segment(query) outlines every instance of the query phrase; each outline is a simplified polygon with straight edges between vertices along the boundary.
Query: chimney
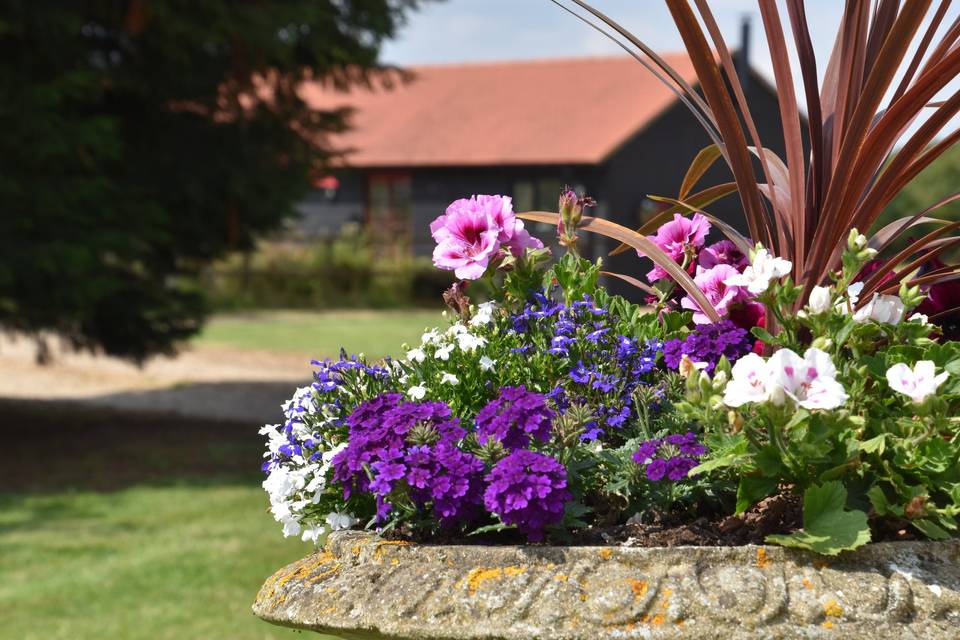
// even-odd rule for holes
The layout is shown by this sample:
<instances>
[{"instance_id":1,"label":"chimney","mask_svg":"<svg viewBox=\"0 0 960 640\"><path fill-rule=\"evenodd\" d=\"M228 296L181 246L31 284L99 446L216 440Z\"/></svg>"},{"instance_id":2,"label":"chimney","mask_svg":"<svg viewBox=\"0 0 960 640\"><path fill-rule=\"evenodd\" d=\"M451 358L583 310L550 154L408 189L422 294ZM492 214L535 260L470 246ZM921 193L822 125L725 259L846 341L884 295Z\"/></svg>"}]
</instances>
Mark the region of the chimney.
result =
<instances>
[{"instance_id":1,"label":"chimney","mask_svg":"<svg viewBox=\"0 0 960 640\"><path fill-rule=\"evenodd\" d=\"M745 93L750 82L749 71L749 48L751 25L751 16L744 14L741 19L740 38L740 43L735 56L735 65L739 79Z\"/></svg>"}]
</instances>

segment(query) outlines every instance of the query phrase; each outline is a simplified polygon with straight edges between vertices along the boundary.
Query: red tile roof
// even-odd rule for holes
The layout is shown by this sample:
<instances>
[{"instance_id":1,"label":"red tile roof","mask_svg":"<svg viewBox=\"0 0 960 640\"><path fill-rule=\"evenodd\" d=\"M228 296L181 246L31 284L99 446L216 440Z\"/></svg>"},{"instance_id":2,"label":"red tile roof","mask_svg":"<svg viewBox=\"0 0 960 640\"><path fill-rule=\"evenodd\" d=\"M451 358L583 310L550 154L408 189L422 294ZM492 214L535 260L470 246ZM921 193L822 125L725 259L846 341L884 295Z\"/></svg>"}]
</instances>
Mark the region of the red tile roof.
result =
<instances>
[{"instance_id":1,"label":"red tile roof","mask_svg":"<svg viewBox=\"0 0 960 640\"><path fill-rule=\"evenodd\" d=\"M391 91L354 88L347 94L313 84L305 84L301 96L318 110L348 105L355 108L351 131L331 139L337 147L353 149L346 164L359 167L381 167L525 164L593 164L601 162L631 136L651 122L676 100L675 96L632 57L605 57L411 67L416 79ZM663 56L691 84L695 78L693 66L684 53Z\"/></svg>"}]
</instances>

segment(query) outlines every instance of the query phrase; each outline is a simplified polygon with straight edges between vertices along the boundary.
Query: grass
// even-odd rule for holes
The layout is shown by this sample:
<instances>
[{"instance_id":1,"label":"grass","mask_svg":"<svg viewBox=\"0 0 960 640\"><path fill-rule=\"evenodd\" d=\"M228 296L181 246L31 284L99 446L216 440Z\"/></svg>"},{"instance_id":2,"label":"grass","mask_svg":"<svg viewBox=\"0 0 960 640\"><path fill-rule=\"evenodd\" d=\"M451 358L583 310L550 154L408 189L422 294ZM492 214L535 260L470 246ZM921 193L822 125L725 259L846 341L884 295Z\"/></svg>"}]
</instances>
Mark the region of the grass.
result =
<instances>
[{"instance_id":1,"label":"grass","mask_svg":"<svg viewBox=\"0 0 960 640\"><path fill-rule=\"evenodd\" d=\"M259 485L260 437L251 426L77 408L43 402L0 401L0 436L5 444L5 464L0 466L0 640L80 640L106 638L114 640L157 640L190 638L275 639L301 637L256 619L248 610L260 585L270 573L308 553L309 545L283 536L266 510L267 501Z\"/></svg>"},{"instance_id":2,"label":"grass","mask_svg":"<svg viewBox=\"0 0 960 640\"><path fill-rule=\"evenodd\" d=\"M225 345L248 349L259 349L324 356L335 356L342 345L350 352L362 352L372 358L398 354L401 343L417 344L425 327L439 326L443 322L439 311L415 310L381 311L344 310L326 312L270 311L219 315L212 318L196 340L196 344Z\"/></svg>"}]
</instances>

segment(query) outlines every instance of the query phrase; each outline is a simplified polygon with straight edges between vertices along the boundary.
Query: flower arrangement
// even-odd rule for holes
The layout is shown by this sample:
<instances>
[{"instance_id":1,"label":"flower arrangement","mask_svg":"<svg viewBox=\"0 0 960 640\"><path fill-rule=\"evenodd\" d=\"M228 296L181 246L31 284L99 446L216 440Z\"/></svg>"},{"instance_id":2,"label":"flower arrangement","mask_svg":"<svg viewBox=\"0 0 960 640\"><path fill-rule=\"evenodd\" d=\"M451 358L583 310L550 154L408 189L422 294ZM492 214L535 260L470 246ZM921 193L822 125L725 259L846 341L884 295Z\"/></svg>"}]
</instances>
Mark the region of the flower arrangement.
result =
<instances>
[{"instance_id":1,"label":"flower arrangement","mask_svg":"<svg viewBox=\"0 0 960 640\"><path fill-rule=\"evenodd\" d=\"M411 536L456 536L511 531L530 540L567 539L579 532L664 513L679 519L747 511L769 496L788 494L803 498L803 528L771 534L768 541L830 553L857 547L892 527L911 527L920 535L938 539L955 535L960 507L960 422L960 343L944 340L925 316L910 311L922 305L928 293L903 283L898 295L878 295L858 310L864 274L876 255L853 230L842 248L842 268L831 275L832 284L815 287L800 312L789 313L803 288L790 280L791 264L758 245L744 253L730 242L706 243L713 225L703 216L673 217L650 238L698 285L718 318L715 322L664 268L646 273L653 294L644 307L608 293L600 283L600 263L578 257L573 229L584 220L566 219L566 254L552 263L542 243L526 235L507 197L480 196L455 202L430 227L437 242L434 264L464 276L445 297L453 310L448 327L431 329L399 359L372 364L355 355L316 363L315 380L284 406L285 423L263 427L268 439L265 488L285 534L316 540L327 531L360 525ZM470 280L489 280L494 299L475 306L466 296ZM564 192L559 205L577 198Z\"/></svg>"},{"instance_id":2,"label":"flower arrangement","mask_svg":"<svg viewBox=\"0 0 960 640\"><path fill-rule=\"evenodd\" d=\"M960 107L956 97L938 103L932 99L960 69L960 29L935 38L943 10L920 29L929 3L887 3L880 19L870 20L859 2L848 6L820 92L801 3L787 3L807 100L809 154L805 154L784 32L776 3L760 3L781 101L786 163L760 143L735 66L706 3L666 0L697 71L702 96L636 37L582 0L571 0L569 9L608 34L673 88L715 142L695 157L676 198L657 198L665 208L637 231L585 214L595 201L565 188L555 211L514 212L509 196L481 195L455 201L429 227L435 241L434 264L458 278L443 298L451 309L447 326L428 330L400 359L374 363L342 353L338 361L317 362L316 380L283 406L285 423L264 427L267 443L264 487L284 534L317 541L326 531L358 526L420 538L485 536L560 541L649 522L729 521L777 499L799 506L802 520L765 534L767 542L833 555L879 539L956 537L960 502L960 344L955 340L957 268L941 262L959 225L930 215L960 195L949 196L914 216L874 228L882 209L905 184L958 138L955 132L930 145ZM580 231L606 235L654 263L637 276L605 273L576 249ZM712 202L734 192L741 198L749 238L705 210ZM552 224L565 254L558 258L525 228L523 220ZM600 276L623 278L643 291L637 302L608 294ZM695 191L699 179L722 157L735 180ZM492 299L473 305L469 284L484 279ZM909 65L900 65L918 32L920 49ZM905 133L923 108L935 109L918 129ZM918 240L906 238L920 224L934 227Z\"/></svg>"}]
</instances>

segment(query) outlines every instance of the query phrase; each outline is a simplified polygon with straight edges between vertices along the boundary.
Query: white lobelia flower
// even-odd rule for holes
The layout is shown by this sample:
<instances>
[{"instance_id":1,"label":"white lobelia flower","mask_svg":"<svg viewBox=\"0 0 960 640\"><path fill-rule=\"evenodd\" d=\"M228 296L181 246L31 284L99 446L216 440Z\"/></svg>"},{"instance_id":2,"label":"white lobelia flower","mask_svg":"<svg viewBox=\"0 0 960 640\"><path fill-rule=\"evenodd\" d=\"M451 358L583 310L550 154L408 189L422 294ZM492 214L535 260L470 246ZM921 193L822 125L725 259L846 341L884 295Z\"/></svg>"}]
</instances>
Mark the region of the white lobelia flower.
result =
<instances>
[{"instance_id":1,"label":"white lobelia flower","mask_svg":"<svg viewBox=\"0 0 960 640\"><path fill-rule=\"evenodd\" d=\"M934 394L939 386L945 381L949 374L945 371L935 376L935 364L931 361L917 361L912 370L908 365L901 363L896 364L889 368L886 374L889 386L894 390L909 397L915 402L921 402L929 396Z\"/></svg>"},{"instance_id":2,"label":"white lobelia flower","mask_svg":"<svg viewBox=\"0 0 960 640\"><path fill-rule=\"evenodd\" d=\"M455 347L452 343L441 347L437 349L435 353L435 357L441 360L445 361L449 360L450 354Z\"/></svg>"},{"instance_id":3,"label":"white lobelia flower","mask_svg":"<svg viewBox=\"0 0 960 640\"><path fill-rule=\"evenodd\" d=\"M457 336L457 341L458 345L463 351L470 352L487 344L487 340L481 336L477 336L470 333L463 333Z\"/></svg>"},{"instance_id":4,"label":"white lobelia flower","mask_svg":"<svg viewBox=\"0 0 960 640\"><path fill-rule=\"evenodd\" d=\"M809 312L813 314L820 314L828 312L832 309L832 293L830 287L816 286L811 291L808 303Z\"/></svg>"},{"instance_id":5,"label":"white lobelia flower","mask_svg":"<svg viewBox=\"0 0 960 640\"><path fill-rule=\"evenodd\" d=\"M480 358L479 363L480 367L482 371L488 371L492 369L497 362L485 355Z\"/></svg>"},{"instance_id":6,"label":"white lobelia flower","mask_svg":"<svg viewBox=\"0 0 960 640\"><path fill-rule=\"evenodd\" d=\"M468 328L462 323L459 322L450 326L445 333L449 336L456 336L469 332Z\"/></svg>"},{"instance_id":7,"label":"white lobelia flower","mask_svg":"<svg viewBox=\"0 0 960 640\"><path fill-rule=\"evenodd\" d=\"M492 321L494 312L496 308L496 304L493 302L484 302L479 305L477 311L469 321L470 326L479 326L488 324Z\"/></svg>"},{"instance_id":8,"label":"white lobelia flower","mask_svg":"<svg viewBox=\"0 0 960 640\"><path fill-rule=\"evenodd\" d=\"M769 397L767 385L769 377L767 363L762 357L754 353L749 353L736 361L731 370L732 377L725 387L723 401L727 406L736 407L749 403L766 401Z\"/></svg>"},{"instance_id":9,"label":"white lobelia flower","mask_svg":"<svg viewBox=\"0 0 960 640\"><path fill-rule=\"evenodd\" d=\"M409 388L407 393L410 398L414 400L420 400L424 398L426 394L426 388L421 385L417 385Z\"/></svg>"},{"instance_id":10,"label":"white lobelia flower","mask_svg":"<svg viewBox=\"0 0 960 640\"><path fill-rule=\"evenodd\" d=\"M409 361L418 363L422 363L426 358L426 354L423 349L419 348L415 348L407 352L406 356Z\"/></svg>"},{"instance_id":11,"label":"white lobelia flower","mask_svg":"<svg viewBox=\"0 0 960 640\"><path fill-rule=\"evenodd\" d=\"M828 354L816 348L809 348L802 357L788 349L778 350L768 361L768 373L774 386L771 390L771 400L776 404L782 404L783 400L781 393L803 407L809 409L832 409L840 406L849 398L841 384L836 379L836 369Z\"/></svg>"},{"instance_id":12,"label":"white lobelia flower","mask_svg":"<svg viewBox=\"0 0 960 640\"><path fill-rule=\"evenodd\" d=\"M319 525L314 526L309 526L304 528L302 532L301 539L306 542L307 541L316 543L321 536L326 532L326 527Z\"/></svg>"},{"instance_id":13,"label":"white lobelia flower","mask_svg":"<svg viewBox=\"0 0 960 640\"><path fill-rule=\"evenodd\" d=\"M756 295L764 293L769 289L771 282L789 274L792 269L792 263L787 260L773 256L765 248L760 248L755 251L751 265L747 266L743 273L732 276L724 280L725 285L745 287L751 293Z\"/></svg>"},{"instance_id":14,"label":"white lobelia flower","mask_svg":"<svg viewBox=\"0 0 960 640\"><path fill-rule=\"evenodd\" d=\"M441 384L446 384L455 385L459 384L459 379L455 375L450 373L444 372L441 378Z\"/></svg>"},{"instance_id":15,"label":"white lobelia flower","mask_svg":"<svg viewBox=\"0 0 960 640\"><path fill-rule=\"evenodd\" d=\"M874 294L873 298L865 305L854 313L853 317L856 322L865 322L869 320L873 320L882 323L897 325L903 318L905 307L902 301L898 296L892 295L888 295Z\"/></svg>"},{"instance_id":16,"label":"white lobelia flower","mask_svg":"<svg viewBox=\"0 0 960 640\"><path fill-rule=\"evenodd\" d=\"M283 533L284 537L296 536L300 534L301 526L297 520L293 518L287 518L282 521L283 527Z\"/></svg>"},{"instance_id":17,"label":"white lobelia flower","mask_svg":"<svg viewBox=\"0 0 960 640\"><path fill-rule=\"evenodd\" d=\"M346 513L330 512L326 518L326 522L330 527L332 531L336 531L348 529L357 524L358 519L354 517L352 513Z\"/></svg>"},{"instance_id":18,"label":"white lobelia flower","mask_svg":"<svg viewBox=\"0 0 960 640\"><path fill-rule=\"evenodd\" d=\"M923 325L930 324L928 316L924 314L918 313L913 313L907 320L910 322L917 322Z\"/></svg>"},{"instance_id":19,"label":"white lobelia flower","mask_svg":"<svg viewBox=\"0 0 960 640\"><path fill-rule=\"evenodd\" d=\"M421 343L425 345L428 344L436 344L440 342L441 336L436 328L434 328L424 333L421 338Z\"/></svg>"}]
</instances>

